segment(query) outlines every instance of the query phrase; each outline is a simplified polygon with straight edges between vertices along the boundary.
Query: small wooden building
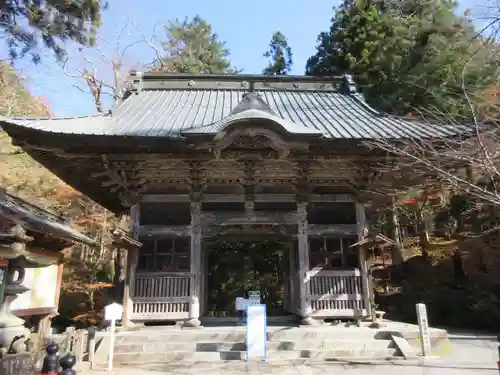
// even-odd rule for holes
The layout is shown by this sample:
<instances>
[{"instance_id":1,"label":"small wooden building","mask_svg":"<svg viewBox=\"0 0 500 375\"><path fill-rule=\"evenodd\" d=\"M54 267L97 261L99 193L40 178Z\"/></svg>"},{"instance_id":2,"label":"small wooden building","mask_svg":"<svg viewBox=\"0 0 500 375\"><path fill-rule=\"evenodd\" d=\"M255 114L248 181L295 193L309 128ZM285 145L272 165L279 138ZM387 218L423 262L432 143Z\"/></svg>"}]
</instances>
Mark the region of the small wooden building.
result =
<instances>
[{"instance_id":1,"label":"small wooden building","mask_svg":"<svg viewBox=\"0 0 500 375\"><path fill-rule=\"evenodd\" d=\"M70 222L65 219L27 201L9 193L0 187L0 306L2 311L1 316L0 327L4 329L3 336L0 328L0 355L6 351L11 343L12 336L23 333L23 320L19 319L15 322L9 318L9 313L29 319L31 324L35 326L40 334L38 344L42 343L44 338L50 334L51 319L58 314L59 301L63 270L62 265L63 257L60 251L76 244L80 246L97 246L96 242L72 227ZM17 271L19 285L15 288L19 291L7 293L14 284L8 284Z\"/></svg>"},{"instance_id":2,"label":"small wooden building","mask_svg":"<svg viewBox=\"0 0 500 375\"><path fill-rule=\"evenodd\" d=\"M396 139L421 135L439 137L448 135L450 130L382 114L368 106L349 77L329 78L284 76L278 77L243 75L173 75L153 73L132 73L132 86L122 104L107 114L73 118L3 118L1 125L14 141L39 162L72 186L117 214L131 212L133 234L144 246L130 257L127 319L134 321L163 320L184 321L189 325L198 325L207 308L207 247L216 240L259 241L268 238L285 243L287 264L285 272L284 305L288 311L301 317L304 324L327 318L362 318L371 316L369 280L364 252L350 246L366 234L365 203L375 178L391 185L393 176L380 174L374 167L388 158L384 152L367 147L363 142L373 138Z\"/></svg>"}]
</instances>

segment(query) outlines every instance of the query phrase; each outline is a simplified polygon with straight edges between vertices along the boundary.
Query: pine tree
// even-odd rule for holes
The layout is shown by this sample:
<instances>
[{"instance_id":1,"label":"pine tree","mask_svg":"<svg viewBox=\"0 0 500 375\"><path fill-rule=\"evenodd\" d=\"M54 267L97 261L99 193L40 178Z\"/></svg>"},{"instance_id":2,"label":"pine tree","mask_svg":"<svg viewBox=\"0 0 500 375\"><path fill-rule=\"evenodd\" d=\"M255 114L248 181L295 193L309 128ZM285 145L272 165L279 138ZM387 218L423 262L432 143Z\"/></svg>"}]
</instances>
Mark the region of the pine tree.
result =
<instances>
[{"instance_id":1,"label":"pine tree","mask_svg":"<svg viewBox=\"0 0 500 375\"><path fill-rule=\"evenodd\" d=\"M269 63L267 67L263 70L263 75L287 75L291 70L293 62L293 56L292 51L288 44L287 38L280 32L276 31L273 35L269 45L269 50L264 53L263 56L269 59Z\"/></svg>"},{"instance_id":2,"label":"pine tree","mask_svg":"<svg viewBox=\"0 0 500 375\"><path fill-rule=\"evenodd\" d=\"M183 22L178 20L171 22L165 27L167 38L163 43L163 47L165 54L156 65L155 71L178 73L235 73L236 69L232 67L229 58L230 52L225 46L225 42L220 40L217 34L213 32L212 27L209 23L197 15L191 20L185 19Z\"/></svg>"},{"instance_id":3,"label":"pine tree","mask_svg":"<svg viewBox=\"0 0 500 375\"><path fill-rule=\"evenodd\" d=\"M455 13L455 5L452 1L434 0L419 1L413 0L402 0L397 2L361 0L346 0L335 12L330 30L319 35L316 54L310 57L306 66L306 75L334 75L348 73L354 75L368 102L378 109L400 115L404 115L423 108L434 113L445 113L453 116L470 117L472 112L462 89L462 78L471 95L479 93L497 77L498 46L476 37L476 32L467 17L458 17Z\"/></svg>"},{"instance_id":4,"label":"pine tree","mask_svg":"<svg viewBox=\"0 0 500 375\"><path fill-rule=\"evenodd\" d=\"M62 44L66 41L73 41L83 45L93 45L95 41L95 34L101 22L101 11L107 7L107 3L102 0L93 0L71 1L64 0L36 1L22 0L18 1L2 1L0 7L0 28L4 34L11 60L29 55L35 63L40 61L39 48L41 44L52 50L59 59L65 56L65 50Z\"/></svg>"}]
</instances>

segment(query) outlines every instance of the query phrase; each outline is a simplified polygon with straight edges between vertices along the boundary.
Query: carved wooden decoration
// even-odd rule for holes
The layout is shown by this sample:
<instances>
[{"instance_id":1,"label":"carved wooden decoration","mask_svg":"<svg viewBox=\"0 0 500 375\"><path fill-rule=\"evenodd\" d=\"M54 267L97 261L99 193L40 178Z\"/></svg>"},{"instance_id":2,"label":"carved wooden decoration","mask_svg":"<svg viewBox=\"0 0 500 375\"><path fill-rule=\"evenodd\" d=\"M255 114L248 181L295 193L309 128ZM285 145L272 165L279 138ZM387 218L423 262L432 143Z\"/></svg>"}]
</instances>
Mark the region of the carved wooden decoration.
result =
<instances>
[{"instance_id":1,"label":"carved wooden decoration","mask_svg":"<svg viewBox=\"0 0 500 375\"><path fill-rule=\"evenodd\" d=\"M242 160L246 159L255 160L283 159L289 156L291 150L307 150L309 146L307 142L301 141L290 141L288 137L262 125L261 126L243 127L234 126L216 135L213 141L199 147L214 150L214 154L216 158L231 159L238 159Z\"/></svg>"}]
</instances>

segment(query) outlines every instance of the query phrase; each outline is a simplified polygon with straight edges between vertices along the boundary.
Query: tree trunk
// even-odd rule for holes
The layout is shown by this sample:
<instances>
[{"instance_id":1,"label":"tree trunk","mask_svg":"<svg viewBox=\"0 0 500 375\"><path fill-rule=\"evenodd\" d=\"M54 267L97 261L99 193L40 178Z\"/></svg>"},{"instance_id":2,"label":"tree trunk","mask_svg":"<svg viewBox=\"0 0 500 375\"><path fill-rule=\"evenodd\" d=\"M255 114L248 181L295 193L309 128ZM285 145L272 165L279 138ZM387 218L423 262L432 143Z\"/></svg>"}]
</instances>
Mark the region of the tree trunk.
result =
<instances>
[{"instance_id":1,"label":"tree trunk","mask_svg":"<svg viewBox=\"0 0 500 375\"><path fill-rule=\"evenodd\" d=\"M429 234L427 228L426 223L424 219L422 210L419 210L417 214L417 223L419 234L419 240L422 253L422 254L426 259L428 256L428 250L430 242L429 238Z\"/></svg>"},{"instance_id":2,"label":"tree trunk","mask_svg":"<svg viewBox=\"0 0 500 375\"><path fill-rule=\"evenodd\" d=\"M395 246L392 247L392 261L394 265L401 265L404 260L404 249L401 240L400 229L398 217L395 205L395 200L393 197L393 201L392 208L390 214L392 234L392 237L395 242Z\"/></svg>"},{"instance_id":3,"label":"tree trunk","mask_svg":"<svg viewBox=\"0 0 500 375\"><path fill-rule=\"evenodd\" d=\"M461 252L458 250L454 252L453 258L454 280L456 285L459 285L466 281L466 274L464 266Z\"/></svg>"}]
</instances>

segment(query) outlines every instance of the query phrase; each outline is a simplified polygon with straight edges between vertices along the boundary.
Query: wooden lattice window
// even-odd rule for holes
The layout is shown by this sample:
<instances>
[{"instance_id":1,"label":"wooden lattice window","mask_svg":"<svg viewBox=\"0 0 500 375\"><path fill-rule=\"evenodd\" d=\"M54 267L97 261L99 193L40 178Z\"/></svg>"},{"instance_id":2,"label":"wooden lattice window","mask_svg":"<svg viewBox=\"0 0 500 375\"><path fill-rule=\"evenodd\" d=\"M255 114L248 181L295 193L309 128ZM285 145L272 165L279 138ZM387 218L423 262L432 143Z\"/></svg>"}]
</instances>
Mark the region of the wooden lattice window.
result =
<instances>
[{"instance_id":1,"label":"wooden lattice window","mask_svg":"<svg viewBox=\"0 0 500 375\"><path fill-rule=\"evenodd\" d=\"M337 238L327 237L309 238L309 251L310 269L325 269L354 268L358 267L358 258L357 249L349 247L356 242L356 238L352 237Z\"/></svg>"},{"instance_id":2,"label":"wooden lattice window","mask_svg":"<svg viewBox=\"0 0 500 375\"><path fill-rule=\"evenodd\" d=\"M142 239L143 245L140 250L138 269L145 271L182 272L190 270L190 239L185 237L180 237L176 238Z\"/></svg>"}]
</instances>

